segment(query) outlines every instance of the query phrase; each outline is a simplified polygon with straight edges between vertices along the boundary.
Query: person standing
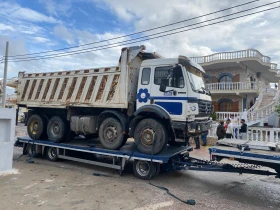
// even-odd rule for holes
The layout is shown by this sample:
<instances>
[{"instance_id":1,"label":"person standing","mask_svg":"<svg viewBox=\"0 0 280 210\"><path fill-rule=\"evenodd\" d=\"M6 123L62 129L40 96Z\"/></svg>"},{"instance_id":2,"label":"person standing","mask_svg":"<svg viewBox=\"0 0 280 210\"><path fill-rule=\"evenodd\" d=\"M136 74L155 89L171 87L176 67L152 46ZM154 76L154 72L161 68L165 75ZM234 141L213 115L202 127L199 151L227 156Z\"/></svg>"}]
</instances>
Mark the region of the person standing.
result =
<instances>
[{"instance_id":1,"label":"person standing","mask_svg":"<svg viewBox=\"0 0 280 210\"><path fill-rule=\"evenodd\" d=\"M226 135L226 131L224 125L224 121L221 121L217 128L216 135L218 136L218 140L223 139L224 139L225 135Z\"/></svg>"},{"instance_id":2,"label":"person standing","mask_svg":"<svg viewBox=\"0 0 280 210\"><path fill-rule=\"evenodd\" d=\"M208 130L202 134L201 137L203 143L202 146L206 146L207 144L207 136L209 132L208 131Z\"/></svg>"},{"instance_id":3,"label":"person standing","mask_svg":"<svg viewBox=\"0 0 280 210\"><path fill-rule=\"evenodd\" d=\"M194 137L194 139L196 146L194 149L200 149L200 144L199 135L198 137Z\"/></svg>"},{"instance_id":4,"label":"person standing","mask_svg":"<svg viewBox=\"0 0 280 210\"><path fill-rule=\"evenodd\" d=\"M246 138L247 128L247 124L246 124L244 119L241 119L240 124L241 122L241 127L239 131L240 135L240 139L245 139Z\"/></svg>"},{"instance_id":5,"label":"person standing","mask_svg":"<svg viewBox=\"0 0 280 210\"><path fill-rule=\"evenodd\" d=\"M233 126L230 119L227 119L226 125L227 124L226 134L226 138L233 138Z\"/></svg>"}]
</instances>

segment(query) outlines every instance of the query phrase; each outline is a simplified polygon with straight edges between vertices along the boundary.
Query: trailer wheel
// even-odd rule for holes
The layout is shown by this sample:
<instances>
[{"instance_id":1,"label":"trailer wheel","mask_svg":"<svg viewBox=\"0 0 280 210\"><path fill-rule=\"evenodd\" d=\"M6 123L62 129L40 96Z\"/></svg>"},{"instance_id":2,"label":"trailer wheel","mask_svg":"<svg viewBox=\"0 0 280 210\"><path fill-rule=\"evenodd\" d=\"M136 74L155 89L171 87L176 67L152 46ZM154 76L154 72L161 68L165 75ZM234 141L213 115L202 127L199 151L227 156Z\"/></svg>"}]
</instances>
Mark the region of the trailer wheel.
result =
<instances>
[{"instance_id":1,"label":"trailer wheel","mask_svg":"<svg viewBox=\"0 0 280 210\"><path fill-rule=\"evenodd\" d=\"M57 149L58 148L52 147L48 147L46 154L48 160L53 161L54 162L58 160Z\"/></svg>"},{"instance_id":2,"label":"trailer wheel","mask_svg":"<svg viewBox=\"0 0 280 210\"><path fill-rule=\"evenodd\" d=\"M41 117L40 115L34 114L29 119L27 123L27 132L30 138L36 140L37 140L43 137L45 133L46 124L45 118Z\"/></svg>"},{"instance_id":3,"label":"trailer wheel","mask_svg":"<svg viewBox=\"0 0 280 210\"><path fill-rule=\"evenodd\" d=\"M47 128L48 139L53 142L57 143L61 143L62 142L66 139L67 135L67 133L66 122L59 117L57 116L53 116L49 121Z\"/></svg>"},{"instance_id":4,"label":"trailer wheel","mask_svg":"<svg viewBox=\"0 0 280 210\"><path fill-rule=\"evenodd\" d=\"M163 124L157 120L149 118L141 120L136 127L134 137L137 147L142 153L149 154L157 154L163 150L166 146L168 142L168 134L167 130Z\"/></svg>"},{"instance_id":5,"label":"trailer wheel","mask_svg":"<svg viewBox=\"0 0 280 210\"><path fill-rule=\"evenodd\" d=\"M136 177L142 179L147 180L152 178L155 174L155 166L152 162L140 160L135 160L133 163L133 170Z\"/></svg>"},{"instance_id":6,"label":"trailer wheel","mask_svg":"<svg viewBox=\"0 0 280 210\"><path fill-rule=\"evenodd\" d=\"M125 136L123 132L122 126L121 123L116 119L111 117L106 119L101 123L99 130L99 138L102 145L107 149L111 149L113 150L118 149L122 146L123 140Z\"/></svg>"}]
</instances>

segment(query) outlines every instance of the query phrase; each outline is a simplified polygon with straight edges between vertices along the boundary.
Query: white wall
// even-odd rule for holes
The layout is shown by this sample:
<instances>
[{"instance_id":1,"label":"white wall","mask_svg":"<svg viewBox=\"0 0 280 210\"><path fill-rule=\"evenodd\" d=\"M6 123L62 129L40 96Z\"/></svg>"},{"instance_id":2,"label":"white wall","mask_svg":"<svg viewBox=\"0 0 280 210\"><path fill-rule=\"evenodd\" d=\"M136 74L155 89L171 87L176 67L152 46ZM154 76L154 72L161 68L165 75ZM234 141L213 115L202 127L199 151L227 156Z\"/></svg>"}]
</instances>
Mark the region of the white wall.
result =
<instances>
[{"instance_id":1,"label":"white wall","mask_svg":"<svg viewBox=\"0 0 280 210\"><path fill-rule=\"evenodd\" d=\"M15 126L16 110L14 109L0 108L0 173L3 172L8 171L12 169L13 149L15 130Z\"/></svg>"}]
</instances>

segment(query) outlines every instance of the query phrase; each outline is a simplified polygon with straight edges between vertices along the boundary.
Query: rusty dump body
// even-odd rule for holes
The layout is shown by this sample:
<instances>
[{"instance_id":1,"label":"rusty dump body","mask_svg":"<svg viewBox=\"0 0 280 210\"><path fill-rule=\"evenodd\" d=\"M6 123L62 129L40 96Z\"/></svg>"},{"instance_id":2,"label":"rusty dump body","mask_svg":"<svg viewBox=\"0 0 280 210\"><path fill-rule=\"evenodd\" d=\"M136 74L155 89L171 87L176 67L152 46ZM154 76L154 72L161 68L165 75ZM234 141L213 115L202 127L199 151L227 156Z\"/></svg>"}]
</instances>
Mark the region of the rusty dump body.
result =
<instances>
[{"instance_id":1,"label":"rusty dump body","mask_svg":"<svg viewBox=\"0 0 280 210\"><path fill-rule=\"evenodd\" d=\"M40 107L65 108L70 106L77 107L95 107L118 108L127 108L129 102L135 101L139 70L143 57L147 53L143 53L144 45L135 49L131 48L123 48L120 61L118 66L92 69L41 73L28 73L20 72L18 79L18 88L17 103L22 106L33 107Z\"/></svg>"}]
</instances>

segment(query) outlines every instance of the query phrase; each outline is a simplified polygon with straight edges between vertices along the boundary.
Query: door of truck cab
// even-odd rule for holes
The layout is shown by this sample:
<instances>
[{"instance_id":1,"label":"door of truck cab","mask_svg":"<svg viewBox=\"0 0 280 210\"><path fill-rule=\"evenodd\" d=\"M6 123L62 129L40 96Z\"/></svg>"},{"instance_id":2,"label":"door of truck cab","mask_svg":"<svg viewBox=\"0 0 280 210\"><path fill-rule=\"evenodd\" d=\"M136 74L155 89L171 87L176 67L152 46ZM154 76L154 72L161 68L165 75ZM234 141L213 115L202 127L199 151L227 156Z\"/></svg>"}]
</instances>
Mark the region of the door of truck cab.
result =
<instances>
[{"instance_id":1,"label":"door of truck cab","mask_svg":"<svg viewBox=\"0 0 280 210\"><path fill-rule=\"evenodd\" d=\"M144 67L140 76L138 85L137 104L137 109L147 104L153 104L162 108L171 116L172 120L177 120L181 121L187 119L184 117L187 103L187 95L186 74L180 65L174 65L170 65L154 66L150 67L151 72L148 79L148 71ZM160 87L163 82L166 86L165 91L160 91Z\"/></svg>"}]
</instances>

